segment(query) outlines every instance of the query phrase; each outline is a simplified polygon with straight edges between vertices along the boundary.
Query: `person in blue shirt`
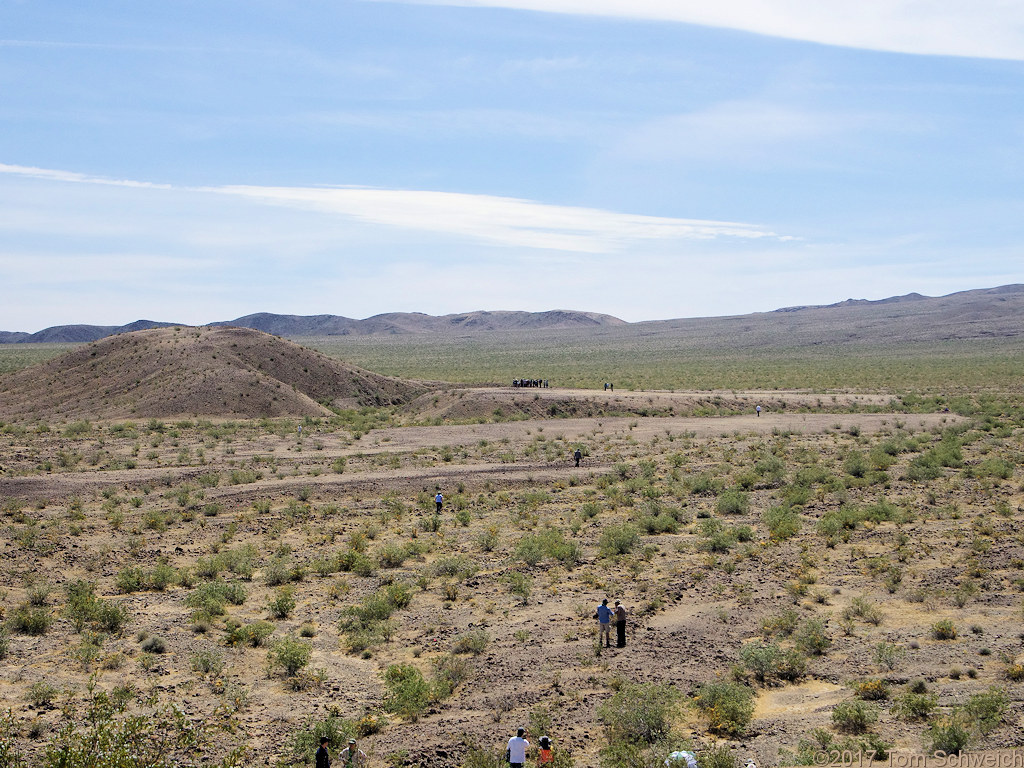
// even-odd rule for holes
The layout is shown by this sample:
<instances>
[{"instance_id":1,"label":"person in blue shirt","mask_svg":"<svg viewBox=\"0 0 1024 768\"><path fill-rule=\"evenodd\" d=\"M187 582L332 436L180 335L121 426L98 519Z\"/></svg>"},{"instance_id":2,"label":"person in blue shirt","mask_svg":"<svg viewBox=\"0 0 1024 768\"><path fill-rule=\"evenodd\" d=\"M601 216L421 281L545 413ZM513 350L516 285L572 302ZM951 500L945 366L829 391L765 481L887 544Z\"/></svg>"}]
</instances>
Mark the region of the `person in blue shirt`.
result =
<instances>
[{"instance_id":1,"label":"person in blue shirt","mask_svg":"<svg viewBox=\"0 0 1024 768\"><path fill-rule=\"evenodd\" d=\"M606 597L597 608L596 617L598 619L600 632L599 637L599 644L603 641L606 647L611 647L610 643L611 635L611 625L612 611L608 607L608 601Z\"/></svg>"}]
</instances>

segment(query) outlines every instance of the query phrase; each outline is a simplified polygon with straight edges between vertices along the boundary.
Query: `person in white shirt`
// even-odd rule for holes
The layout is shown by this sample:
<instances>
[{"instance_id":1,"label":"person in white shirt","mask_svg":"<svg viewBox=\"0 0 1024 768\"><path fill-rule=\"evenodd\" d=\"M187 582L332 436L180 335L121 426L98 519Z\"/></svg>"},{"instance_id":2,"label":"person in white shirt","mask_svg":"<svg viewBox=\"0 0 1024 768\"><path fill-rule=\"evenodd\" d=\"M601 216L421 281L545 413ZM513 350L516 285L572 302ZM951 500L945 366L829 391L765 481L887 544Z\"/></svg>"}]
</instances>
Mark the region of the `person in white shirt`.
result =
<instances>
[{"instance_id":1,"label":"person in white shirt","mask_svg":"<svg viewBox=\"0 0 1024 768\"><path fill-rule=\"evenodd\" d=\"M525 728L518 728L517 735L509 740L506 754L511 768L523 768L526 760L526 751L529 743L525 738Z\"/></svg>"},{"instance_id":2,"label":"person in white shirt","mask_svg":"<svg viewBox=\"0 0 1024 768\"><path fill-rule=\"evenodd\" d=\"M339 757L340 765L346 768L365 768L368 764L368 757L362 750L357 749L357 744L355 739L350 739L347 748L341 751Z\"/></svg>"}]
</instances>

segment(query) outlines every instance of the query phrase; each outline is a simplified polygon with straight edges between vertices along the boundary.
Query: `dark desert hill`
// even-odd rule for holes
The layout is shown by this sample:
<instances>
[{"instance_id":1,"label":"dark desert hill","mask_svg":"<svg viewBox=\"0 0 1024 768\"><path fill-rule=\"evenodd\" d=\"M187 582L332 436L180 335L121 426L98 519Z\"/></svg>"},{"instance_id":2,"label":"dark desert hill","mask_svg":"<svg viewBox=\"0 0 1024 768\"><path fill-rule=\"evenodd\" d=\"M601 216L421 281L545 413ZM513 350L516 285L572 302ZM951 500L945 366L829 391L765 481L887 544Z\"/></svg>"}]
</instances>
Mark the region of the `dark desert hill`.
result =
<instances>
[{"instance_id":1,"label":"dark desert hill","mask_svg":"<svg viewBox=\"0 0 1024 768\"><path fill-rule=\"evenodd\" d=\"M179 326L116 335L83 346L50 361L0 378L0 418L72 419L85 417L102 419L187 416L259 417L322 415L329 413L324 403L348 407L404 403L425 391L426 386L361 370L294 343L255 330L229 327L197 328Z\"/></svg>"},{"instance_id":2,"label":"dark desert hill","mask_svg":"<svg viewBox=\"0 0 1024 768\"><path fill-rule=\"evenodd\" d=\"M479 311L441 316L434 316L421 313L386 313L359 320L336 315L315 315L309 316L257 313L226 321L211 322L210 326L228 326L249 328L288 338L347 335L402 334L424 334L531 329L545 329L549 330L619 326L627 323L610 315L566 310L553 310L544 312L504 311ZM140 320L123 326L69 325L53 326L34 333L0 331L0 344L15 343L78 343L94 341L113 335L156 327L172 327L182 324Z\"/></svg>"},{"instance_id":3,"label":"dark desert hill","mask_svg":"<svg viewBox=\"0 0 1024 768\"><path fill-rule=\"evenodd\" d=\"M832 305L789 307L769 312L727 317L682 319L630 324L629 328L650 336L670 337L687 346L729 349L761 347L770 348L809 348L850 344L883 345L1024 337L1024 285L1015 285L959 292L940 297L925 297L915 293L873 301L849 299Z\"/></svg>"}]
</instances>

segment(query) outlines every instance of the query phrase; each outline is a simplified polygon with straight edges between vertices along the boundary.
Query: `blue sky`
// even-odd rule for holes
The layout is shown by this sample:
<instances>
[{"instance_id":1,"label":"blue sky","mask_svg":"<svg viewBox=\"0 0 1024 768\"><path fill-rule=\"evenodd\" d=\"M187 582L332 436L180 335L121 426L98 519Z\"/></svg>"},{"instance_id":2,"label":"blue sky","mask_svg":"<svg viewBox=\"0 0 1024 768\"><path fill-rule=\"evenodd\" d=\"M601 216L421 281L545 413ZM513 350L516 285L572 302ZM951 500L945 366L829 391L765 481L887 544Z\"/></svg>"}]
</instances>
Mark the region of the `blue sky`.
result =
<instances>
[{"instance_id":1,"label":"blue sky","mask_svg":"<svg viewBox=\"0 0 1024 768\"><path fill-rule=\"evenodd\" d=\"M140 318L199 323L260 311L364 317L386 311L458 312L479 309L575 309L605 312L630 320L738 314L787 306L918 292L934 295L1024 281L1024 4L1002 0L843 0L467 0L460 2L210 0L154 3L0 1L0 329L29 331L69 322L120 324Z\"/></svg>"}]
</instances>

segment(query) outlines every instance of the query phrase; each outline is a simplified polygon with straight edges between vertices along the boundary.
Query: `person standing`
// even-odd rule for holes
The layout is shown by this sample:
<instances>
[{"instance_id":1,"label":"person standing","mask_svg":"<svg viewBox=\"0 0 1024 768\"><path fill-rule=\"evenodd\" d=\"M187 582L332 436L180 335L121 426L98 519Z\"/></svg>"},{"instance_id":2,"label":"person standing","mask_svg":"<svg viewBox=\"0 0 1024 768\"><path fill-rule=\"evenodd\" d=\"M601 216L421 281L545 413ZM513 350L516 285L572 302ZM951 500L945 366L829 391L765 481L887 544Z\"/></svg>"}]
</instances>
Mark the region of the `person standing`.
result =
<instances>
[{"instance_id":1,"label":"person standing","mask_svg":"<svg viewBox=\"0 0 1024 768\"><path fill-rule=\"evenodd\" d=\"M610 647L611 627L612 610L608 608L608 601L606 597L597 608L596 615L599 625L599 646L603 640L606 647Z\"/></svg>"},{"instance_id":2,"label":"person standing","mask_svg":"<svg viewBox=\"0 0 1024 768\"><path fill-rule=\"evenodd\" d=\"M757 417L759 417L762 409L760 405L757 405L756 407L756 411Z\"/></svg>"},{"instance_id":3,"label":"person standing","mask_svg":"<svg viewBox=\"0 0 1024 768\"><path fill-rule=\"evenodd\" d=\"M525 729L521 727L517 729L517 735L509 740L506 755L511 768L523 768L526 761L526 753L529 743L525 738Z\"/></svg>"},{"instance_id":4,"label":"person standing","mask_svg":"<svg viewBox=\"0 0 1024 768\"><path fill-rule=\"evenodd\" d=\"M441 512L443 503L443 496L440 491L435 495L436 512L439 513Z\"/></svg>"},{"instance_id":5,"label":"person standing","mask_svg":"<svg viewBox=\"0 0 1024 768\"><path fill-rule=\"evenodd\" d=\"M330 759L327 747L329 739L325 736L324 736L320 738L320 745L315 755L315 768L330 768Z\"/></svg>"},{"instance_id":6,"label":"person standing","mask_svg":"<svg viewBox=\"0 0 1024 768\"><path fill-rule=\"evenodd\" d=\"M573 455L575 462L575 466L579 468L582 457L581 449L577 447Z\"/></svg>"},{"instance_id":7,"label":"person standing","mask_svg":"<svg viewBox=\"0 0 1024 768\"><path fill-rule=\"evenodd\" d=\"M617 599L614 604L615 605L614 614L617 637L617 647L622 648L626 646L626 613L625 609Z\"/></svg>"},{"instance_id":8,"label":"person standing","mask_svg":"<svg viewBox=\"0 0 1024 768\"><path fill-rule=\"evenodd\" d=\"M539 766L552 764L553 760L553 756L550 739L546 735L539 740L539 750L536 763Z\"/></svg>"},{"instance_id":9,"label":"person standing","mask_svg":"<svg viewBox=\"0 0 1024 768\"><path fill-rule=\"evenodd\" d=\"M357 743L355 739L350 739L348 743L348 747L341 752L339 756L341 765L345 768L365 768L368 764L368 758L366 754L357 748Z\"/></svg>"}]
</instances>

